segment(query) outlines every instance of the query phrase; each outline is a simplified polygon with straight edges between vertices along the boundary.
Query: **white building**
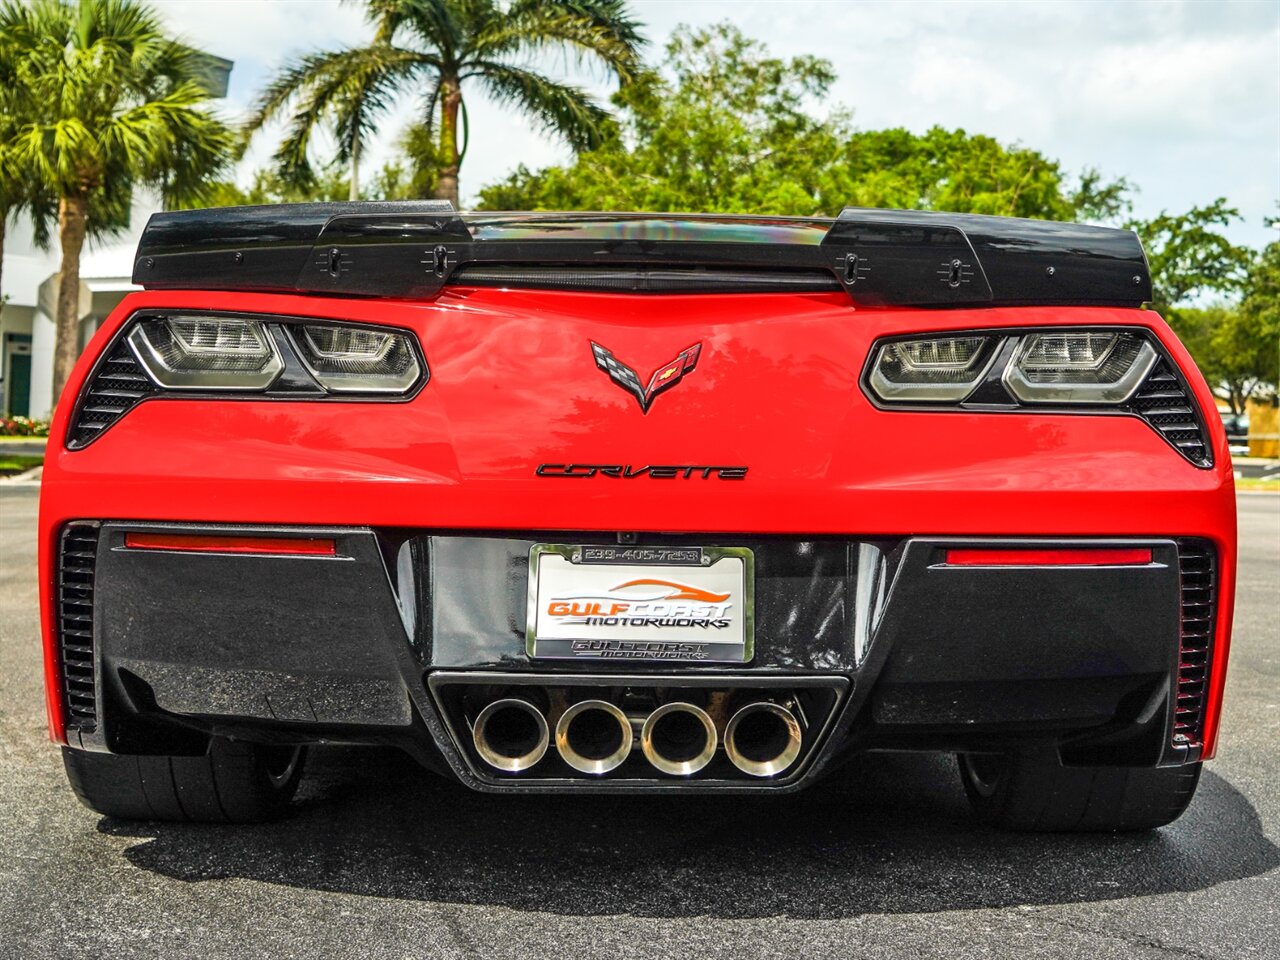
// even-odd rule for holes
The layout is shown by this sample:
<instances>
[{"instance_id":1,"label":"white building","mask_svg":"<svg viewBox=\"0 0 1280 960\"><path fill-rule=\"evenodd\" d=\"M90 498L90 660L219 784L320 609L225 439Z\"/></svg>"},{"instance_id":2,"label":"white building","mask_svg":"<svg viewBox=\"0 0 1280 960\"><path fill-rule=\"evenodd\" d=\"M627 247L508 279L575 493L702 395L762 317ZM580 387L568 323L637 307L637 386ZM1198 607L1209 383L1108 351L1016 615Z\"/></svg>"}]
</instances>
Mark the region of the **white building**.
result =
<instances>
[{"instance_id":1,"label":"white building","mask_svg":"<svg viewBox=\"0 0 1280 960\"><path fill-rule=\"evenodd\" d=\"M30 221L21 220L7 230L2 277L3 305L0 309L0 409L5 414L48 418L53 407L52 382L55 333L54 318L60 257L56 242L48 253L32 247ZM150 213L160 208L152 197L136 205L130 231L104 246L88 246L81 260L80 331L78 348L83 349L96 329L127 292L137 288L131 285L132 264L138 237Z\"/></svg>"},{"instance_id":2,"label":"white building","mask_svg":"<svg viewBox=\"0 0 1280 960\"><path fill-rule=\"evenodd\" d=\"M61 259L56 237L47 252L36 248L30 221L24 217L10 222L5 233L2 271L0 275L0 415L48 418L57 399L51 396L55 331L54 321L58 273ZM159 197L136 192L129 230L103 243L87 242L80 264L80 324L79 349L83 348L102 321L133 287L131 280L136 244L150 214L160 209ZM225 97L232 61L209 58L208 86L214 97Z\"/></svg>"}]
</instances>

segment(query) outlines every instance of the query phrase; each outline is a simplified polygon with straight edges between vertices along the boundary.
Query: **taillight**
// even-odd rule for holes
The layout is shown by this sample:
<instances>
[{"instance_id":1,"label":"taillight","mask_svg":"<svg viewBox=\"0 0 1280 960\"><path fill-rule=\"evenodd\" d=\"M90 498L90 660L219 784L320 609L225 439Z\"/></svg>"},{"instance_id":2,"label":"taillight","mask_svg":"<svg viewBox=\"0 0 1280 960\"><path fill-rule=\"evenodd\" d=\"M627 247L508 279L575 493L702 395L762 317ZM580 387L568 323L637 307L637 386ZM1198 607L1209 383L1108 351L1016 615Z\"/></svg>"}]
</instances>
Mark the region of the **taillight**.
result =
<instances>
[{"instance_id":1,"label":"taillight","mask_svg":"<svg viewBox=\"0 0 1280 960\"><path fill-rule=\"evenodd\" d=\"M963 336L959 337L935 337L886 343L879 350L872 369L870 383L876 394L885 400L908 401L956 401L964 399L981 382L995 357L997 338L985 336Z\"/></svg>"},{"instance_id":2,"label":"taillight","mask_svg":"<svg viewBox=\"0 0 1280 960\"><path fill-rule=\"evenodd\" d=\"M1152 563L1152 550L1148 548L1106 548L1084 547L1080 548L951 548L946 550L945 563L950 566L1101 566L1146 565Z\"/></svg>"},{"instance_id":3,"label":"taillight","mask_svg":"<svg viewBox=\"0 0 1280 960\"><path fill-rule=\"evenodd\" d=\"M264 390L276 380L285 367L279 351L260 321L212 316L175 316L141 321L130 330L127 339L142 367L157 386L172 390Z\"/></svg>"},{"instance_id":4,"label":"taillight","mask_svg":"<svg viewBox=\"0 0 1280 960\"><path fill-rule=\"evenodd\" d=\"M104 352L82 389L68 426L66 445L70 450L85 448L141 402L168 396L295 400L358 399L392 401L411 398L427 381L429 372L416 337L409 331L372 325L275 316L145 310L135 314Z\"/></svg>"},{"instance_id":5,"label":"taillight","mask_svg":"<svg viewBox=\"0 0 1280 960\"><path fill-rule=\"evenodd\" d=\"M129 549L182 552L322 556L336 557L336 547L334 539L322 538L275 537L230 535L139 533L126 533L124 546Z\"/></svg>"},{"instance_id":6,"label":"taillight","mask_svg":"<svg viewBox=\"0 0 1280 960\"><path fill-rule=\"evenodd\" d=\"M1116 404L1129 400L1157 361L1156 351L1141 335L1129 332L1068 331L1024 336L1004 371L1003 380L1010 393L1023 403Z\"/></svg>"},{"instance_id":7,"label":"taillight","mask_svg":"<svg viewBox=\"0 0 1280 960\"><path fill-rule=\"evenodd\" d=\"M1030 408L1102 413L1124 413L1140 417L1189 461L1206 469L1213 464L1208 432L1191 392L1172 360L1146 330L1127 328L1056 328L1025 330L968 331L890 338L874 344L863 379L864 390L882 408L978 411L986 413L1016 412Z\"/></svg>"},{"instance_id":8,"label":"taillight","mask_svg":"<svg viewBox=\"0 0 1280 960\"><path fill-rule=\"evenodd\" d=\"M329 324L301 324L291 330L293 341L309 371L327 391L346 393L404 393L418 380L421 370L409 334L372 328Z\"/></svg>"}]
</instances>

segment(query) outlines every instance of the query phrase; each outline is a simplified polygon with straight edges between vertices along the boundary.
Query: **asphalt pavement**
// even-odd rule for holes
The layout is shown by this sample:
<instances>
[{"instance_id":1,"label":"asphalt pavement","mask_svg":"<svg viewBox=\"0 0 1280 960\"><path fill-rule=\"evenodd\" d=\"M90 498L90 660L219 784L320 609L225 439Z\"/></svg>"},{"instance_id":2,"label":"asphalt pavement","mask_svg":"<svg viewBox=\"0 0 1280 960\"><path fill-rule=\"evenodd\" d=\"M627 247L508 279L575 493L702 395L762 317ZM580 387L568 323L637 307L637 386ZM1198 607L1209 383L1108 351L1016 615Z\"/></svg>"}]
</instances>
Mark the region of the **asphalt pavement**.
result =
<instances>
[{"instance_id":1,"label":"asphalt pavement","mask_svg":"<svg viewBox=\"0 0 1280 960\"><path fill-rule=\"evenodd\" d=\"M1273 480L1280 484L1280 460L1259 458L1237 457L1233 459L1233 468L1237 478Z\"/></svg>"},{"instance_id":2,"label":"asphalt pavement","mask_svg":"<svg viewBox=\"0 0 1280 960\"><path fill-rule=\"evenodd\" d=\"M1211 958L1280 957L1280 564L1280 495L1242 495L1239 606L1221 748L1186 816L1164 830L1140 836L1029 836L998 833L973 823L950 759L930 756L872 756L794 798L522 798L479 795L429 775L396 753L332 749L313 756L295 813L283 822L246 828L127 823L97 816L79 805L65 784L58 754L46 740L41 688L34 558L37 485L0 485L0 958L191 958L643 957L755 958L951 957Z\"/></svg>"}]
</instances>

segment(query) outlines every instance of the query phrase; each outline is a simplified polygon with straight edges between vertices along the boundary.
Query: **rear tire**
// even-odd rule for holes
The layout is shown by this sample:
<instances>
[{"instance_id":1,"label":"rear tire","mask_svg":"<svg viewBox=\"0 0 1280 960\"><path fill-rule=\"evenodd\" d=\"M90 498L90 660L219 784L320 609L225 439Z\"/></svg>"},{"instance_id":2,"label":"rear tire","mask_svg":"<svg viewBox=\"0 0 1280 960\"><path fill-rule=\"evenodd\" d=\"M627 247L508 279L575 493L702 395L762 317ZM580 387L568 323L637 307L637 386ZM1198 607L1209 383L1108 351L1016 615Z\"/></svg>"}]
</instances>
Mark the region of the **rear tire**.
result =
<instances>
[{"instance_id":1,"label":"rear tire","mask_svg":"<svg viewBox=\"0 0 1280 960\"><path fill-rule=\"evenodd\" d=\"M271 819L283 813L296 791L305 758L305 747L265 746L214 737L205 755L189 757L116 755L63 748L64 767L72 789L85 806L101 814L122 819L217 823L245 823Z\"/></svg>"},{"instance_id":2,"label":"rear tire","mask_svg":"<svg viewBox=\"0 0 1280 960\"><path fill-rule=\"evenodd\" d=\"M958 754L961 780L977 817L984 822L1009 830L1054 832L1139 831L1154 829L1171 823L1185 811L1195 793L1201 771L1201 763L1166 768L1066 767L1050 756Z\"/></svg>"}]
</instances>

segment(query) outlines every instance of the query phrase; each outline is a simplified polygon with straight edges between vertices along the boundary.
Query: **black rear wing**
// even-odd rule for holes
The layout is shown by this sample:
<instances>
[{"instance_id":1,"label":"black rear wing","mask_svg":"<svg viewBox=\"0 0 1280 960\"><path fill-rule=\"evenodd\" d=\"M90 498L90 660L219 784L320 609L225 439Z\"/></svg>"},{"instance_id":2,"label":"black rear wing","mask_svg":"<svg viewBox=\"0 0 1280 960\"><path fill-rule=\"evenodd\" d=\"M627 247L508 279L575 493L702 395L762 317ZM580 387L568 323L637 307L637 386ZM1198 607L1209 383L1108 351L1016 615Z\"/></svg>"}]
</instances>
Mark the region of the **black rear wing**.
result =
<instances>
[{"instance_id":1,"label":"black rear wing","mask_svg":"<svg viewBox=\"0 0 1280 960\"><path fill-rule=\"evenodd\" d=\"M574 287L639 292L678 289L707 289L752 289L751 277L776 277L778 289L845 289L855 302L869 305L974 306L1030 304L1138 306L1152 298L1149 270L1138 237L1129 230L1045 221L950 213L847 208L835 218L616 213L457 213L446 200L296 204L221 208L153 214L140 240L133 280L147 289L205 289L405 298L433 298L448 284ZM592 287L591 278L614 278Z\"/></svg>"}]
</instances>

